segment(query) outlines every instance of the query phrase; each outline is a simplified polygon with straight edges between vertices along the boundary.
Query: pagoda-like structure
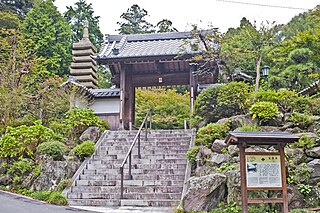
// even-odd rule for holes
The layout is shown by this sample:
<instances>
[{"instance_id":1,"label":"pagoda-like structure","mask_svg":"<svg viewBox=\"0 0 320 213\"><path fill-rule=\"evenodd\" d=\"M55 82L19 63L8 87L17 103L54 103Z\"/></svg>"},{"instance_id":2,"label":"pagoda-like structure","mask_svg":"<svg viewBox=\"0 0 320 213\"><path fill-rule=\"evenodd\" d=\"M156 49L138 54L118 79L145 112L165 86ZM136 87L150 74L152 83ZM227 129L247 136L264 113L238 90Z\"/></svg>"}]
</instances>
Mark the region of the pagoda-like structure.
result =
<instances>
[{"instance_id":1,"label":"pagoda-like structure","mask_svg":"<svg viewBox=\"0 0 320 213\"><path fill-rule=\"evenodd\" d=\"M72 52L73 56L73 61L71 64L70 75L74 76L78 83L90 89L94 89L98 88L97 71L97 65L96 61L91 57L95 55L96 55L97 51L95 47L91 42L89 39L88 26L88 21L85 21L83 31L83 38L78 42L73 44L73 48Z\"/></svg>"}]
</instances>

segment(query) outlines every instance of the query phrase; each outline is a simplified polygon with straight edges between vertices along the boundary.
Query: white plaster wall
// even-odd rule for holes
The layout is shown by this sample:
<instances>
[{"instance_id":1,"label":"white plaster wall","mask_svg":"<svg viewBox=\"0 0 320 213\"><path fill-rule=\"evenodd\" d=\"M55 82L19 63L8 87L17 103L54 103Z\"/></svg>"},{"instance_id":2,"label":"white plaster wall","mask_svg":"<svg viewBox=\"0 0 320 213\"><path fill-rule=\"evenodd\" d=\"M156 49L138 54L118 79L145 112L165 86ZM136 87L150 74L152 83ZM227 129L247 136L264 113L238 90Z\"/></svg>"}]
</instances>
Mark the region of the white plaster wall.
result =
<instances>
[{"instance_id":1,"label":"white plaster wall","mask_svg":"<svg viewBox=\"0 0 320 213\"><path fill-rule=\"evenodd\" d=\"M120 111L120 99L119 97L117 98L103 98L95 99L94 103L89 107L94 110L95 114L104 113L119 113Z\"/></svg>"}]
</instances>

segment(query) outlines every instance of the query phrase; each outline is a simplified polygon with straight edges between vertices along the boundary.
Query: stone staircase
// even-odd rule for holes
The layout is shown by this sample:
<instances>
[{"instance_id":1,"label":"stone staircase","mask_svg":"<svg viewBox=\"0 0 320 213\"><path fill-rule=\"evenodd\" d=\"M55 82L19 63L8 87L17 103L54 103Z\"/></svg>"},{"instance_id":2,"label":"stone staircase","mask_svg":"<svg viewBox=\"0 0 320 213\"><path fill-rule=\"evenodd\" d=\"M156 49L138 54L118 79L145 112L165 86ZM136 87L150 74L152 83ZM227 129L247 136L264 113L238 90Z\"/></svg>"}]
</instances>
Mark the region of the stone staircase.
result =
<instances>
[{"instance_id":1,"label":"stone staircase","mask_svg":"<svg viewBox=\"0 0 320 213\"><path fill-rule=\"evenodd\" d=\"M106 131L96 145L96 151L94 155L83 163L73 178L73 183L66 193L70 206L137 206L160 207L177 207L181 199L185 184L184 184L189 175L190 170L185 155L193 141L193 130L151 130L148 136L148 140L144 141L144 130L141 134L141 159L138 159L137 150L137 143L133 150L132 161L132 181L128 177L128 162L124 168L124 199L120 199L120 166L128 150L137 131Z\"/></svg>"}]
</instances>

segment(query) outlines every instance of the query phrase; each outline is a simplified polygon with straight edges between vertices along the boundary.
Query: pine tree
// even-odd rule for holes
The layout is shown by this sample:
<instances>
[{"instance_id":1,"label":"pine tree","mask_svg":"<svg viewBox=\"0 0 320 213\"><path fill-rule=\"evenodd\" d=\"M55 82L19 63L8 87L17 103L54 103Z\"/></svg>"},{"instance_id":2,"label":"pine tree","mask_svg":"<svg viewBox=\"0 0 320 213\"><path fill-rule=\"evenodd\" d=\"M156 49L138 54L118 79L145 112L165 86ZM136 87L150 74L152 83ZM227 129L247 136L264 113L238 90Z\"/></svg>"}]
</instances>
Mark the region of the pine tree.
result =
<instances>
[{"instance_id":1,"label":"pine tree","mask_svg":"<svg viewBox=\"0 0 320 213\"><path fill-rule=\"evenodd\" d=\"M52 0L47 0L42 2L37 5L29 12L24 21L23 26L23 32L25 39L30 39L28 50L33 54L44 59L43 64L50 73L57 74L61 76L68 73L69 66L71 61L71 31L67 21L58 11L57 9L53 4Z\"/></svg>"},{"instance_id":2,"label":"pine tree","mask_svg":"<svg viewBox=\"0 0 320 213\"><path fill-rule=\"evenodd\" d=\"M92 4L87 4L85 0L78 0L80 1L76 2L74 7L71 6L66 8L68 9L64 14L64 16L68 21L71 27L72 35L72 42L77 42L82 39L83 29L83 24L86 19L89 23L89 38L92 43L99 49L103 41L103 35L100 30L99 27L99 16L93 16L94 12L92 6Z\"/></svg>"}]
</instances>

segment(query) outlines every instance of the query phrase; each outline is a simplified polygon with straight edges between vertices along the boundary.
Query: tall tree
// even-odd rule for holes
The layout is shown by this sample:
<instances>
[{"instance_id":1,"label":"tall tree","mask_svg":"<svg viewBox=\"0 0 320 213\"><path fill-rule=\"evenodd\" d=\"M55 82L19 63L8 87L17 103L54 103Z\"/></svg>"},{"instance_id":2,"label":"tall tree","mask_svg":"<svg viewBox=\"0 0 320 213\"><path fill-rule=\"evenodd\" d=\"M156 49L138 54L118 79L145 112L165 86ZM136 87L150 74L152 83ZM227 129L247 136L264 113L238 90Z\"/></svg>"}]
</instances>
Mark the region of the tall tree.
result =
<instances>
[{"instance_id":1,"label":"tall tree","mask_svg":"<svg viewBox=\"0 0 320 213\"><path fill-rule=\"evenodd\" d=\"M266 24L262 23L259 28L252 24L245 18L243 18L240 23L240 27L233 29L229 29L224 38L224 41L222 47L222 56L226 59L226 63L228 63L232 69L238 68L242 68L248 74L254 75L256 77L255 84L255 91L258 91L259 87L261 69L261 65L265 56L270 49L274 42L274 37L275 33L273 23L266 22Z\"/></svg>"},{"instance_id":2,"label":"tall tree","mask_svg":"<svg viewBox=\"0 0 320 213\"><path fill-rule=\"evenodd\" d=\"M47 70L51 73L57 74L61 76L68 73L69 66L71 61L71 31L67 21L58 11L56 7L53 4L52 0L45 0L34 7L28 14L23 24L23 33L25 38L30 40L28 50L37 56L45 59L43 63Z\"/></svg>"},{"instance_id":3,"label":"tall tree","mask_svg":"<svg viewBox=\"0 0 320 213\"><path fill-rule=\"evenodd\" d=\"M156 24L156 30L158 33L165 32L177 32L178 30L174 27L173 26L172 21L171 21L167 19L164 19L160 21Z\"/></svg>"},{"instance_id":4,"label":"tall tree","mask_svg":"<svg viewBox=\"0 0 320 213\"><path fill-rule=\"evenodd\" d=\"M151 24L144 19L148 16L148 12L145 9L141 8L136 4L134 4L124 13L119 17L124 20L121 21L116 23L121 26L118 30L120 34L130 34L149 33L154 32L152 24Z\"/></svg>"},{"instance_id":5,"label":"tall tree","mask_svg":"<svg viewBox=\"0 0 320 213\"><path fill-rule=\"evenodd\" d=\"M1 0L0 3L0 7L1 11L9 11L23 17L26 16L26 15L30 9L34 6L35 2L35 0Z\"/></svg>"},{"instance_id":6,"label":"tall tree","mask_svg":"<svg viewBox=\"0 0 320 213\"><path fill-rule=\"evenodd\" d=\"M91 42L99 49L103 41L103 35L100 30L99 25L99 16L94 16L94 13L91 2L89 5L85 0L78 0L80 1L76 2L74 7L71 6L66 8L68 9L64 14L64 16L68 21L71 27L72 35L72 42L77 42L82 38L83 32L83 24L86 19L89 23L89 37Z\"/></svg>"}]
</instances>

